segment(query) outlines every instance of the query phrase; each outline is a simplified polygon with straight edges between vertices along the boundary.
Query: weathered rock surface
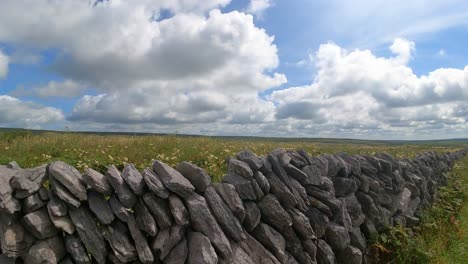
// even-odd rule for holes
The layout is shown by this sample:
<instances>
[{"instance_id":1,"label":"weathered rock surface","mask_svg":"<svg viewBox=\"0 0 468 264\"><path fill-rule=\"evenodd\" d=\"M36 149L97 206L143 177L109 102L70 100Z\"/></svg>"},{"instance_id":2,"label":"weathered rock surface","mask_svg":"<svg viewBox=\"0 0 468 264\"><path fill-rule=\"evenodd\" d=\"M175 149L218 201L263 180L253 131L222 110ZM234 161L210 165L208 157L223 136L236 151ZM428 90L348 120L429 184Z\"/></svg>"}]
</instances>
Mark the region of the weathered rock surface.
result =
<instances>
[{"instance_id":1,"label":"weathered rock surface","mask_svg":"<svg viewBox=\"0 0 468 264\"><path fill-rule=\"evenodd\" d=\"M266 223L278 230L282 230L292 225L292 221L289 215L281 205L274 195L267 195L257 204L261 212L261 219Z\"/></svg>"},{"instance_id":2,"label":"weathered rock surface","mask_svg":"<svg viewBox=\"0 0 468 264\"><path fill-rule=\"evenodd\" d=\"M74 208L69 211L70 217L75 226L81 240L85 246L87 250L96 260L100 264L105 264L107 255L107 248L104 239L91 214L86 208L82 207L78 208Z\"/></svg>"},{"instance_id":3,"label":"weathered rock surface","mask_svg":"<svg viewBox=\"0 0 468 264\"><path fill-rule=\"evenodd\" d=\"M160 229L165 229L171 226L172 224L172 216L171 212L169 208L168 201L160 198L156 196L152 193L146 193L143 197L143 199L147 207L151 213L157 224Z\"/></svg>"},{"instance_id":4,"label":"weathered rock surface","mask_svg":"<svg viewBox=\"0 0 468 264\"><path fill-rule=\"evenodd\" d=\"M227 238L219 226L209 209L205 199L201 196L194 193L194 194L187 199L186 202L190 215L192 227L195 231L200 232L209 238L214 247L217 249L222 258L228 258L232 253L231 247L229 242Z\"/></svg>"},{"instance_id":5,"label":"weathered rock surface","mask_svg":"<svg viewBox=\"0 0 468 264\"><path fill-rule=\"evenodd\" d=\"M211 178L204 170L193 164L188 162L181 162L176 166L176 170L181 173L184 177L188 179L190 183L194 186L196 191L199 193L203 193L206 189L211 183Z\"/></svg>"},{"instance_id":6,"label":"weathered rock surface","mask_svg":"<svg viewBox=\"0 0 468 264\"><path fill-rule=\"evenodd\" d=\"M139 199L136 204L134 208L136 222L138 227L143 231L150 236L154 237L157 234L158 230L156 223L153 217L150 213L144 202L140 199Z\"/></svg>"},{"instance_id":7,"label":"weathered rock surface","mask_svg":"<svg viewBox=\"0 0 468 264\"><path fill-rule=\"evenodd\" d=\"M104 232L104 237L110 246L114 254L118 260L124 263L130 262L136 260L138 256L136 250L130 241L132 239L128 235L128 231L125 225L117 221L113 224L105 227Z\"/></svg>"},{"instance_id":8,"label":"weathered rock surface","mask_svg":"<svg viewBox=\"0 0 468 264\"><path fill-rule=\"evenodd\" d=\"M235 186L231 184L225 183L221 183L215 186L215 187L218 193L239 221L241 223L244 221L245 217L245 209L243 205L242 201L239 195L236 190Z\"/></svg>"},{"instance_id":9,"label":"weathered rock surface","mask_svg":"<svg viewBox=\"0 0 468 264\"><path fill-rule=\"evenodd\" d=\"M115 216L112 210L102 194L92 191L88 191L88 198L89 206L91 210L97 217L102 224L109 225L115 218Z\"/></svg>"},{"instance_id":10,"label":"weathered rock surface","mask_svg":"<svg viewBox=\"0 0 468 264\"><path fill-rule=\"evenodd\" d=\"M68 235L64 238L65 242L65 246L66 250L70 255L73 260L76 264L90 264L91 262L89 257L80 239L80 238L75 235Z\"/></svg>"},{"instance_id":11,"label":"weathered rock surface","mask_svg":"<svg viewBox=\"0 0 468 264\"><path fill-rule=\"evenodd\" d=\"M251 179L253 176L253 172L248 163L233 158L229 158L228 163L228 173L236 174L243 177L247 179Z\"/></svg>"},{"instance_id":12,"label":"weathered rock surface","mask_svg":"<svg viewBox=\"0 0 468 264\"><path fill-rule=\"evenodd\" d=\"M148 264L153 263L154 259L154 257L146 239L144 235L140 230L137 225L137 223L133 215L130 215L128 219L128 225L130 233L132 238L135 243L135 247L138 255L138 257L141 263Z\"/></svg>"},{"instance_id":13,"label":"weathered rock surface","mask_svg":"<svg viewBox=\"0 0 468 264\"><path fill-rule=\"evenodd\" d=\"M212 213L216 219L223 231L236 242L246 239L244 232L241 225L237 219L236 219L231 211L223 201L217 193L214 188L208 187L205 192L204 196L210 208Z\"/></svg>"},{"instance_id":14,"label":"weathered rock surface","mask_svg":"<svg viewBox=\"0 0 468 264\"><path fill-rule=\"evenodd\" d=\"M113 194L110 198L108 202L110 207L113 212L113 213L119 220L123 222L127 222L129 213L127 209L123 206L119 199L118 199L116 194Z\"/></svg>"},{"instance_id":15,"label":"weathered rock surface","mask_svg":"<svg viewBox=\"0 0 468 264\"><path fill-rule=\"evenodd\" d=\"M105 176L102 174L90 168L85 168L83 176L83 180L89 187L95 191L96 191L105 195L111 195L113 191L112 187Z\"/></svg>"},{"instance_id":16,"label":"weathered rock surface","mask_svg":"<svg viewBox=\"0 0 468 264\"><path fill-rule=\"evenodd\" d=\"M134 165L130 163L126 166L122 172L122 176L125 181L135 194L140 196L144 194L144 191L145 183L142 176L138 170L136 169Z\"/></svg>"},{"instance_id":17,"label":"weathered rock surface","mask_svg":"<svg viewBox=\"0 0 468 264\"><path fill-rule=\"evenodd\" d=\"M230 173L229 173L223 177L222 182L223 183L227 183L232 184L235 188L239 196L242 200L250 200L255 201L257 198L255 191L250 180L236 174Z\"/></svg>"},{"instance_id":18,"label":"weathered rock surface","mask_svg":"<svg viewBox=\"0 0 468 264\"><path fill-rule=\"evenodd\" d=\"M50 164L48 168L48 172L50 176L60 183L72 194L77 198L82 201L86 201L87 198L86 193L86 188L83 183L83 179L82 176L78 170L71 166L66 163L59 161L57 161Z\"/></svg>"},{"instance_id":19,"label":"weathered rock surface","mask_svg":"<svg viewBox=\"0 0 468 264\"><path fill-rule=\"evenodd\" d=\"M190 220L189 214L182 200L176 195L173 194L169 196L169 207L175 222L178 225L185 225L189 224Z\"/></svg>"},{"instance_id":20,"label":"weathered rock surface","mask_svg":"<svg viewBox=\"0 0 468 264\"><path fill-rule=\"evenodd\" d=\"M60 231L55 227L50 218L46 208L43 208L39 210L28 214L23 217L22 222L27 230L38 239L43 239L51 237L57 234Z\"/></svg>"},{"instance_id":21,"label":"weathered rock surface","mask_svg":"<svg viewBox=\"0 0 468 264\"><path fill-rule=\"evenodd\" d=\"M107 171L106 176L109 182L113 188L123 206L127 207L125 208L130 208L134 206L137 200L137 196L133 193L131 189L122 177L121 173L118 170L114 165L110 166L109 166Z\"/></svg>"},{"instance_id":22,"label":"weathered rock surface","mask_svg":"<svg viewBox=\"0 0 468 264\"><path fill-rule=\"evenodd\" d=\"M252 232L253 237L258 241L267 249L282 263L286 263L287 259L286 252L286 243L284 239L281 234L271 227L261 222Z\"/></svg>"},{"instance_id":23,"label":"weathered rock surface","mask_svg":"<svg viewBox=\"0 0 468 264\"><path fill-rule=\"evenodd\" d=\"M1 240L1 251L7 256L13 258L17 258L21 256L27 252L27 251L33 244L35 239L30 235L28 231L24 229L22 225L18 223L13 223L4 230L0 236Z\"/></svg>"},{"instance_id":24,"label":"weathered rock surface","mask_svg":"<svg viewBox=\"0 0 468 264\"><path fill-rule=\"evenodd\" d=\"M59 236L55 236L44 240L37 241L29 250L25 257L25 263L32 264L53 264L57 263L64 257L66 253L63 241Z\"/></svg>"},{"instance_id":25,"label":"weathered rock surface","mask_svg":"<svg viewBox=\"0 0 468 264\"><path fill-rule=\"evenodd\" d=\"M11 171L15 172L10 182L11 187L15 190L15 198L22 199L35 193L42 187L44 183L47 179L47 172L46 174L47 165L43 165L32 169L25 169L23 170L14 166L10 166Z\"/></svg>"},{"instance_id":26,"label":"weathered rock surface","mask_svg":"<svg viewBox=\"0 0 468 264\"><path fill-rule=\"evenodd\" d=\"M165 187L164 186L158 175L151 169L147 168L143 171L142 175L145 182L149 189L159 197L165 199L169 198L169 193Z\"/></svg>"},{"instance_id":27,"label":"weathered rock surface","mask_svg":"<svg viewBox=\"0 0 468 264\"><path fill-rule=\"evenodd\" d=\"M189 181L176 170L168 165L157 160L155 160L153 164L153 168L156 173L160 176L162 182L167 189L175 193L184 198L186 198L194 192L195 188Z\"/></svg>"},{"instance_id":28,"label":"weathered rock surface","mask_svg":"<svg viewBox=\"0 0 468 264\"><path fill-rule=\"evenodd\" d=\"M206 236L199 232L191 232L188 237L188 253L187 264L218 264L218 258L216 253L209 240Z\"/></svg>"},{"instance_id":29,"label":"weathered rock surface","mask_svg":"<svg viewBox=\"0 0 468 264\"><path fill-rule=\"evenodd\" d=\"M249 201L244 202L245 214L245 219L243 223L244 226L247 231L250 232L260 223L261 218L261 214L260 210L257 205L253 202Z\"/></svg>"}]
</instances>

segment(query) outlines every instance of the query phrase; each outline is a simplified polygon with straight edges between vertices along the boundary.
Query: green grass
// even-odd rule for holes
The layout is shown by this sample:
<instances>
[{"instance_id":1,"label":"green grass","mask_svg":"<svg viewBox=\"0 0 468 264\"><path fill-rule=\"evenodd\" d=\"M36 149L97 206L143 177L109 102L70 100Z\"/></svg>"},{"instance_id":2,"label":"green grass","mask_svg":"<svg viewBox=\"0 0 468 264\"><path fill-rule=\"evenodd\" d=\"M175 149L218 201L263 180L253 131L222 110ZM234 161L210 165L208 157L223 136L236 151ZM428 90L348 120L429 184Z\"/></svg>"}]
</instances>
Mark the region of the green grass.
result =
<instances>
[{"instance_id":1,"label":"green grass","mask_svg":"<svg viewBox=\"0 0 468 264\"><path fill-rule=\"evenodd\" d=\"M42 132L22 130L8 130L2 133L0 129L0 164L4 164L14 160L24 167L33 167L56 160L62 160L82 170L88 166L103 171L107 165L114 164L121 168L127 163L134 163L137 168L141 169L151 165L151 160L158 159L173 166L182 161L189 161L205 169L215 181L220 179L226 171L225 161L227 157L247 148L259 155L266 154L279 147L290 149L304 149L312 155L327 153L347 152L349 154L374 154L378 152L387 152L399 157L411 157L423 151L431 150L444 151L452 151L459 148L463 142L456 144L452 142L441 142L387 143L383 141L377 141L322 139L243 138L203 137L164 135L140 135L136 136L128 135L77 133Z\"/></svg>"},{"instance_id":2,"label":"green grass","mask_svg":"<svg viewBox=\"0 0 468 264\"><path fill-rule=\"evenodd\" d=\"M400 227L389 228L388 232L381 234L378 241L373 245L379 259L378 263L408 263L421 264L426 263L443 264L447 263L460 264L467 263L468 257L468 206L465 205L468 201L468 157L466 157L456 163L448 185L439 189L437 201L429 208L424 211L421 223L418 227L413 230Z\"/></svg>"}]
</instances>

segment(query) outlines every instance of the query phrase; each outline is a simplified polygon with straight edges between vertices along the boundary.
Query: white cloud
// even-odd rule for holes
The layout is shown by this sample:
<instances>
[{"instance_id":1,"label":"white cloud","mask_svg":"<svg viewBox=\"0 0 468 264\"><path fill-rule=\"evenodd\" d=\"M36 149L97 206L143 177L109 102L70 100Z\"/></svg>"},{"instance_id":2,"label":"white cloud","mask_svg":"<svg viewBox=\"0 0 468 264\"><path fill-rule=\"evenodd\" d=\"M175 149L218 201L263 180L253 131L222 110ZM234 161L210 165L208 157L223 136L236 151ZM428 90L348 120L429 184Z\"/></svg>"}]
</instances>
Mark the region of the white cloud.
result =
<instances>
[{"instance_id":1,"label":"white cloud","mask_svg":"<svg viewBox=\"0 0 468 264\"><path fill-rule=\"evenodd\" d=\"M74 84L86 83L90 87L95 87L97 95L86 95L79 100L73 110L69 120L105 123L156 123L161 124L206 122L237 123L256 123L273 119L274 105L258 98L258 92L286 83L286 76L275 71L279 63L277 47L273 43L274 37L269 35L262 29L255 26L252 15L235 11L223 14L218 8L229 4L229 0L196 1L192 0L176 1L172 0L158 1L141 0L133 1L115 0L101 2L95 6L85 1L35 1L30 0L14 1L9 0L0 2L0 24L12 24L12 28L0 27L0 41L32 46L37 49L50 48L59 49L60 55L51 68L57 73ZM62 96L78 94L79 87L75 86L62 89L64 83L50 83L46 86L29 88L29 92L41 97L58 93ZM22 11L27 7L28 15L24 16ZM171 15L160 15L168 9Z\"/></svg>"},{"instance_id":2,"label":"white cloud","mask_svg":"<svg viewBox=\"0 0 468 264\"><path fill-rule=\"evenodd\" d=\"M378 57L368 50L358 50L348 51L332 43L321 45L315 56L317 74L312 84L300 87L295 87L273 92L270 99L278 104L277 111L277 118L293 120L292 123L299 124L303 122L307 122L322 131L332 131L335 135L373 133L387 133L391 132L395 135L422 133L446 133L444 129L467 129L466 121L468 117L465 110L468 99L468 65L463 69L438 69L423 76L416 76L407 64L415 47L414 43L403 39L396 39L389 49L396 55L390 58ZM428 128L426 132L421 132L424 128Z\"/></svg>"},{"instance_id":3,"label":"white cloud","mask_svg":"<svg viewBox=\"0 0 468 264\"><path fill-rule=\"evenodd\" d=\"M274 4L272 2L272 0L250 0L250 2L248 6L246 11L259 17L261 17L264 11Z\"/></svg>"},{"instance_id":4,"label":"white cloud","mask_svg":"<svg viewBox=\"0 0 468 264\"><path fill-rule=\"evenodd\" d=\"M35 103L22 101L10 96L4 95L0 95L0 126L5 127L14 127L37 128L47 124L59 122L64 120L64 116L61 110L51 107L46 107Z\"/></svg>"},{"instance_id":5,"label":"white cloud","mask_svg":"<svg viewBox=\"0 0 468 264\"><path fill-rule=\"evenodd\" d=\"M2 53L1 49L0 51L0 79L5 78L7 76L8 72L9 57Z\"/></svg>"},{"instance_id":6,"label":"white cloud","mask_svg":"<svg viewBox=\"0 0 468 264\"><path fill-rule=\"evenodd\" d=\"M443 57L447 54L446 53L445 49L440 49L437 53L438 56Z\"/></svg>"},{"instance_id":7,"label":"white cloud","mask_svg":"<svg viewBox=\"0 0 468 264\"><path fill-rule=\"evenodd\" d=\"M45 85L34 86L30 88L25 88L23 85L17 88L10 93L12 96L19 97L29 96L36 97L44 99L57 97L64 98L71 98L76 97L82 94L85 90L86 86L80 83L78 83L72 80L66 80L62 81L50 81Z\"/></svg>"},{"instance_id":8,"label":"white cloud","mask_svg":"<svg viewBox=\"0 0 468 264\"><path fill-rule=\"evenodd\" d=\"M317 26L328 38L333 37L332 39L340 38L352 43L352 46L369 47L376 47L384 43L391 42L394 38L401 37L410 38L414 40L426 34L440 31L449 28L468 25L468 6L465 0L431 0L429 5L427 0L415 0L411 1L401 0L386 1L384 0L358 0L352 1L331 0L322 2L311 17L316 18Z\"/></svg>"}]
</instances>

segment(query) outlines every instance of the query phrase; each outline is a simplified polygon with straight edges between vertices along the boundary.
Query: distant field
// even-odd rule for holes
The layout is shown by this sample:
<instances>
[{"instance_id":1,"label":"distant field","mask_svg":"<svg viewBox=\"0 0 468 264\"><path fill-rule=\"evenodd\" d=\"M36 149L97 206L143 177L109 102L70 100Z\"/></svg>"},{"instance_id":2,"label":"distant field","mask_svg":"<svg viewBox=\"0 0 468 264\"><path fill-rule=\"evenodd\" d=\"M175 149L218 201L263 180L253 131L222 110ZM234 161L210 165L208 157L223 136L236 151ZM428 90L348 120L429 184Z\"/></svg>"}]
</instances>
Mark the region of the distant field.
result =
<instances>
[{"instance_id":1,"label":"distant field","mask_svg":"<svg viewBox=\"0 0 468 264\"><path fill-rule=\"evenodd\" d=\"M434 150L443 152L455 150L468 145L468 141L459 140L451 141L416 141L412 142L396 141L373 141L341 139L301 139L218 137L211 137L164 135L136 135L126 134L122 135L107 133L86 133L48 132L21 130L11 130L1 129L0 134L0 164L4 164L10 161L16 161L23 167L31 167L57 160L62 160L82 170L86 167L91 167L103 171L108 164L116 164L121 168L127 163L133 163L140 169L151 165L152 159L158 159L169 164L174 165L182 161L189 161L207 170L215 181L220 179L226 171L225 161L227 157L247 148L260 155L268 153L276 148L281 147L291 149L304 149L312 155L318 155L324 153L332 153L345 152L349 154L373 154L379 152L387 152L399 157L411 157L423 151Z\"/></svg>"}]
</instances>

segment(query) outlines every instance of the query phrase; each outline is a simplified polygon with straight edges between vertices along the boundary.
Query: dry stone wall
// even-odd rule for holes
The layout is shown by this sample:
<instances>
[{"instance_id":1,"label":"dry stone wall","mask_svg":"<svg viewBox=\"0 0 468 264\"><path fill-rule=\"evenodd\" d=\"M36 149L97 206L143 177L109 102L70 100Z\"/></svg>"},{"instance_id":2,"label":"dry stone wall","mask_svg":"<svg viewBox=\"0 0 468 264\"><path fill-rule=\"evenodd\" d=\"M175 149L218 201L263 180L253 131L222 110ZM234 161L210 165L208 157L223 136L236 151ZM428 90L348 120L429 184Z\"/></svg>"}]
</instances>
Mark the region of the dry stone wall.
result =
<instances>
[{"instance_id":1,"label":"dry stone wall","mask_svg":"<svg viewBox=\"0 0 468 264\"><path fill-rule=\"evenodd\" d=\"M341 154L312 157L304 151L278 149L267 156L257 156L247 149L228 159L228 172L219 183L212 183L208 174L203 169L184 161L174 168L155 160L152 167L140 172L131 163L121 171L110 165L105 175L88 168L83 174L68 164L59 161L32 169L23 169L13 162L0 168L0 226L1 250L3 255L25 263L123 263L206 264L224 263L237 264L255 264L366 263L368 254L366 241L392 225L414 226L419 223L421 210L435 200L438 186L447 183L447 174L457 160L466 154L466 150L443 154L433 152L423 153L413 159L397 159L388 154L369 156Z\"/></svg>"}]
</instances>

